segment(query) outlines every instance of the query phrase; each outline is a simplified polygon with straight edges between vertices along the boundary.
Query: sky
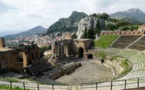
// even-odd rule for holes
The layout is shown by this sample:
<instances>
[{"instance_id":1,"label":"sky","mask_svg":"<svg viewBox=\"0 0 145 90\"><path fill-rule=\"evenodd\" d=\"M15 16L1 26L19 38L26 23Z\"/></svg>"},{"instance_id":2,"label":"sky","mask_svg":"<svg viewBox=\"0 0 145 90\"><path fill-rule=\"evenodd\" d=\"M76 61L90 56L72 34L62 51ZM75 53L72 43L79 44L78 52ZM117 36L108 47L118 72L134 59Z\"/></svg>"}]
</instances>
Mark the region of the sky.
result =
<instances>
[{"instance_id":1,"label":"sky","mask_svg":"<svg viewBox=\"0 0 145 90\"><path fill-rule=\"evenodd\" d=\"M40 25L46 28L47 28L55 22L61 18L66 18L70 16L73 11L85 12L85 13L89 15L93 13L101 13L105 12L110 14L118 11L122 11L127 10L131 8L138 8L144 12L145 12L144 5L145 5L145 1L143 0L0 0L0 36L3 35L13 33L15 33L30 29L36 26Z\"/></svg>"}]
</instances>

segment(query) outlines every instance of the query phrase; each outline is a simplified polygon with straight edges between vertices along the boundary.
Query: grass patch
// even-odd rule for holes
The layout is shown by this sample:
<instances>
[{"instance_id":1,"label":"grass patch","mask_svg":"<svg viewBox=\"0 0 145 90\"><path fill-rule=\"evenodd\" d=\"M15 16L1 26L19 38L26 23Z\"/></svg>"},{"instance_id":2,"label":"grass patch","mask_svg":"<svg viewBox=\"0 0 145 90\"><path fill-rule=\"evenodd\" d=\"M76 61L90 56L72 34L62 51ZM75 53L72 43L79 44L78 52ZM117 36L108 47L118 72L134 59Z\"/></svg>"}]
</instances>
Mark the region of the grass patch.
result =
<instances>
[{"instance_id":1,"label":"grass patch","mask_svg":"<svg viewBox=\"0 0 145 90\"><path fill-rule=\"evenodd\" d=\"M32 78L25 78L30 81L36 82L36 80Z\"/></svg>"},{"instance_id":2,"label":"grass patch","mask_svg":"<svg viewBox=\"0 0 145 90\"><path fill-rule=\"evenodd\" d=\"M107 56L105 52L95 52L95 56L102 59L106 59L106 55Z\"/></svg>"},{"instance_id":3,"label":"grass patch","mask_svg":"<svg viewBox=\"0 0 145 90\"><path fill-rule=\"evenodd\" d=\"M6 81L9 82L19 82L17 79L13 78L0 78L0 80Z\"/></svg>"},{"instance_id":4,"label":"grass patch","mask_svg":"<svg viewBox=\"0 0 145 90\"><path fill-rule=\"evenodd\" d=\"M9 90L11 89L11 87L6 85L0 85L0 89ZM13 87L12 90L25 90L23 89L18 87ZM24 89L26 90L31 90L29 89Z\"/></svg>"},{"instance_id":5,"label":"grass patch","mask_svg":"<svg viewBox=\"0 0 145 90\"><path fill-rule=\"evenodd\" d=\"M129 60L124 60L126 61L122 61L121 66L127 68L129 66L128 61Z\"/></svg>"},{"instance_id":6,"label":"grass patch","mask_svg":"<svg viewBox=\"0 0 145 90\"><path fill-rule=\"evenodd\" d=\"M116 35L112 35L110 36L101 36L100 35L99 40L94 40L94 47L108 48L118 36Z\"/></svg>"},{"instance_id":7,"label":"grass patch","mask_svg":"<svg viewBox=\"0 0 145 90\"><path fill-rule=\"evenodd\" d=\"M127 74L131 69L131 65L130 67L129 62L128 60L123 60L125 61L122 61L121 65L124 69L123 72L118 76L123 76Z\"/></svg>"}]
</instances>

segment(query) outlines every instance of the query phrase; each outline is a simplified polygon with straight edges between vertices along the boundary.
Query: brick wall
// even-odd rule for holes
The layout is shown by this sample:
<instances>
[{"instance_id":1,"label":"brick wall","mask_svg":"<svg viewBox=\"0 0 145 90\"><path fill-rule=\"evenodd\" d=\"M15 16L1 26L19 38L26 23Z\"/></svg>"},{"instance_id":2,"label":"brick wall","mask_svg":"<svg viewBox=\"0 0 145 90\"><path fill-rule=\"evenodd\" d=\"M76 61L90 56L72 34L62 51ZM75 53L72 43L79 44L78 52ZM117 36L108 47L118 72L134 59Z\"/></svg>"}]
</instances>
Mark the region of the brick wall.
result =
<instances>
[{"instance_id":1,"label":"brick wall","mask_svg":"<svg viewBox=\"0 0 145 90\"><path fill-rule=\"evenodd\" d=\"M102 31L100 35L145 35L145 31L139 31L136 30L132 31Z\"/></svg>"}]
</instances>

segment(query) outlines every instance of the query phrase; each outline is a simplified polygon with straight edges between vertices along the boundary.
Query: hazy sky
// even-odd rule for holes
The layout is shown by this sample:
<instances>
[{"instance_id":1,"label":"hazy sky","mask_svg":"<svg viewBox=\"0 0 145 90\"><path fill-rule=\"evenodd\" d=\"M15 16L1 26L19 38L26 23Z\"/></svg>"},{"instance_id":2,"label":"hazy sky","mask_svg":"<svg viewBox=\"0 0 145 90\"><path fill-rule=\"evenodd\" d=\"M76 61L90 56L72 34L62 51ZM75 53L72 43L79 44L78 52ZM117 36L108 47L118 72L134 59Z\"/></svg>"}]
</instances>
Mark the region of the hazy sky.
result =
<instances>
[{"instance_id":1,"label":"hazy sky","mask_svg":"<svg viewBox=\"0 0 145 90\"><path fill-rule=\"evenodd\" d=\"M84 12L88 14L97 13L102 13L104 12L109 13L113 13L117 11L122 11L126 10L130 8L138 8L145 12L145 1L143 0L0 0L0 32L11 31L26 30L34 27L38 25L42 25L43 27L47 28L52 24L58 20L60 18L64 17L68 17L72 12L73 11L77 11Z\"/></svg>"}]
</instances>

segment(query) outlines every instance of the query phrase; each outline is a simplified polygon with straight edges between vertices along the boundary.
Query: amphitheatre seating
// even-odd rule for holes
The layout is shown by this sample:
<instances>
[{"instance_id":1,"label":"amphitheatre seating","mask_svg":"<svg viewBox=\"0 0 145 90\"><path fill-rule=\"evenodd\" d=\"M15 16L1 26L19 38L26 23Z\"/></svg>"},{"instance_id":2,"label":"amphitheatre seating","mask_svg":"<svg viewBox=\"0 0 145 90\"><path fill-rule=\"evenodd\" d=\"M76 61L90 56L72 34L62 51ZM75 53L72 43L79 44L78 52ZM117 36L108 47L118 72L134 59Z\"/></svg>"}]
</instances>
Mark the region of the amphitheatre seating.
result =
<instances>
[{"instance_id":1,"label":"amphitheatre seating","mask_svg":"<svg viewBox=\"0 0 145 90\"><path fill-rule=\"evenodd\" d=\"M120 49L114 48L109 48L105 50L105 54L106 53L108 54L106 55L113 56L117 55L120 51Z\"/></svg>"},{"instance_id":2,"label":"amphitheatre seating","mask_svg":"<svg viewBox=\"0 0 145 90\"><path fill-rule=\"evenodd\" d=\"M133 66L132 65L132 70L126 75L119 79L119 80L128 79L132 78L145 77L145 53L142 51L140 51L132 49L121 49L111 48L107 48L109 49L103 49L105 50L101 49L100 49L97 51L104 52L109 56L111 55L112 56L120 56L125 58L130 61L131 61Z\"/></svg>"},{"instance_id":3,"label":"amphitheatre seating","mask_svg":"<svg viewBox=\"0 0 145 90\"><path fill-rule=\"evenodd\" d=\"M139 38L141 36L134 36L128 35L130 36L124 35L126 36L120 36L118 39L111 47L116 48L124 49L125 48Z\"/></svg>"},{"instance_id":4,"label":"amphitheatre seating","mask_svg":"<svg viewBox=\"0 0 145 90\"><path fill-rule=\"evenodd\" d=\"M132 78L145 77L145 54L141 52L140 52L136 54L131 56L131 57L128 58L128 60L130 60L133 64L132 70L128 73L128 74L121 78L119 79L127 79Z\"/></svg>"},{"instance_id":5,"label":"amphitheatre seating","mask_svg":"<svg viewBox=\"0 0 145 90\"><path fill-rule=\"evenodd\" d=\"M126 58L126 59L133 55L137 54L139 52L137 50L125 49L121 50L118 54L118 56L120 56Z\"/></svg>"},{"instance_id":6,"label":"amphitheatre seating","mask_svg":"<svg viewBox=\"0 0 145 90\"><path fill-rule=\"evenodd\" d=\"M145 50L145 36L133 44L128 48L133 49L135 49L140 50L142 50L140 51Z\"/></svg>"}]
</instances>

